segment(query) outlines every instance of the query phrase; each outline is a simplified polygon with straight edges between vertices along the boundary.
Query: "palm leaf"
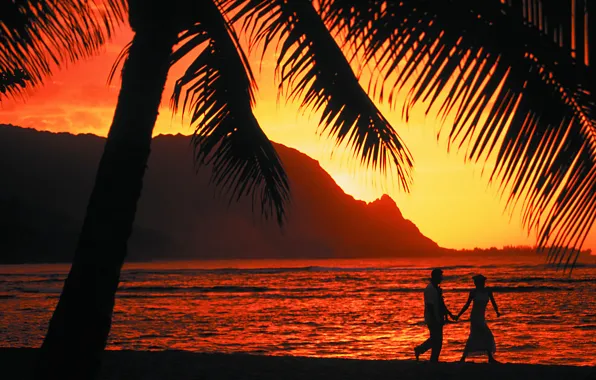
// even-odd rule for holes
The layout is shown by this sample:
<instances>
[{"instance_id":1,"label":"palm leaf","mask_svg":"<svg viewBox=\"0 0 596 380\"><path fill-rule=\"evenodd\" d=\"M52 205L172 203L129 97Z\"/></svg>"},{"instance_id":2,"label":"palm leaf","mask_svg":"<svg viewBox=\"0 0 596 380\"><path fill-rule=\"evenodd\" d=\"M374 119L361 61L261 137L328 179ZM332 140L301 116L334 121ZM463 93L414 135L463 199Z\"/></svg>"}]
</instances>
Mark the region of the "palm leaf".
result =
<instances>
[{"instance_id":1,"label":"palm leaf","mask_svg":"<svg viewBox=\"0 0 596 380\"><path fill-rule=\"evenodd\" d=\"M21 69L16 69L11 72L0 72L0 94L6 94L10 90L15 91L15 89L20 90L24 89L30 79L26 73Z\"/></svg>"},{"instance_id":2,"label":"palm leaf","mask_svg":"<svg viewBox=\"0 0 596 380\"><path fill-rule=\"evenodd\" d=\"M289 199L289 183L280 159L272 144L261 129L252 111L255 82L247 60L232 29L213 1L204 1L197 17L198 22L184 32L180 38L182 43L172 56L172 65L193 51L203 48L182 76L177 80L172 98L172 105L176 111L180 105L183 91L182 110L191 112L191 121L196 127L193 139L197 163L213 165L212 181L227 190L232 200L252 193L253 207L258 206L266 218L274 214L279 224L283 224Z\"/></svg>"},{"instance_id":3,"label":"palm leaf","mask_svg":"<svg viewBox=\"0 0 596 380\"><path fill-rule=\"evenodd\" d=\"M582 8L576 9L575 26L571 25L571 2L552 2L536 0L502 0L388 1L324 0L323 7L324 20L335 33L344 33L346 45L357 46L366 63L374 65L381 74L371 84L375 96L395 105L397 93L409 86L402 108L406 119L417 102L426 102L426 113L433 111L445 121L448 115L454 118L449 134L449 143L467 144L469 158L477 161L495 158L496 162L490 181L499 180L501 192L509 194L507 204L511 211L521 204L524 227L538 232L540 248L548 247L548 260L566 268L573 265L596 216L596 124L593 94L596 89L592 69L584 65L583 49L573 49L571 34L581 47L584 33ZM383 86L390 89L388 98Z\"/></svg>"},{"instance_id":4,"label":"palm leaf","mask_svg":"<svg viewBox=\"0 0 596 380\"><path fill-rule=\"evenodd\" d=\"M408 190L411 180L412 156L393 128L364 91L344 54L329 32L311 1L295 0L225 0L224 4L227 12L234 15L234 22L243 21L242 28L248 35L253 47L262 44L263 53L277 40L279 44L277 66L280 90L288 95L289 100L301 99L301 107L321 111L320 132L335 137L337 145L347 146L359 156L362 164L380 170L381 174L396 174L402 188Z\"/></svg>"},{"instance_id":5,"label":"palm leaf","mask_svg":"<svg viewBox=\"0 0 596 380\"><path fill-rule=\"evenodd\" d=\"M45 76L51 74L53 65L61 65L95 53L99 48L112 34L116 25L123 21L126 14L126 2L122 0L93 0L89 1L77 0L30 0L26 1L0 1L0 73L11 73L21 69L33 85L39 85ZM22 93L24 86L7 86L6 93L12 96Z\"/></svg>"}]
</instances>

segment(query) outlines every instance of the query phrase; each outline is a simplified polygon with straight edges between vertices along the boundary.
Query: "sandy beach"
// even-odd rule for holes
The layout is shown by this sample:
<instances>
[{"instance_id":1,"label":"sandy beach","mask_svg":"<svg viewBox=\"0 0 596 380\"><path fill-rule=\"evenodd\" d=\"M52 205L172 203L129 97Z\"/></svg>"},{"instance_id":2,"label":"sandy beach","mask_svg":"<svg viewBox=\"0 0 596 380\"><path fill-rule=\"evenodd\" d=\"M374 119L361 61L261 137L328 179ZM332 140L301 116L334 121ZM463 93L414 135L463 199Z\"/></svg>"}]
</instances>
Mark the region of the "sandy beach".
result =
<instances>
[{"instance_id":1,"label":"sandy beach","mask_svg":"<svg viewBox=\"0 0 596 380\"><path fill-rule=\"evenodd\" d=\"M174 351L145 352L141 351L106 351L100 380L169 379L175 380L282 379L323 379L327 380L340 379L350 380L377 379L473 379L525 380L536 379L549 380L570 379L596 380L596 367L587 367L510 364L492 365L480 363L443 363L432 365L424 361L327 359L281 356L269 356L238 354L208 354ZM36 349L21 349L5 348L0 350L0 364L3 373L16 374L11 379L28 379L36 353Z\"/></svg>"}]
</instances>

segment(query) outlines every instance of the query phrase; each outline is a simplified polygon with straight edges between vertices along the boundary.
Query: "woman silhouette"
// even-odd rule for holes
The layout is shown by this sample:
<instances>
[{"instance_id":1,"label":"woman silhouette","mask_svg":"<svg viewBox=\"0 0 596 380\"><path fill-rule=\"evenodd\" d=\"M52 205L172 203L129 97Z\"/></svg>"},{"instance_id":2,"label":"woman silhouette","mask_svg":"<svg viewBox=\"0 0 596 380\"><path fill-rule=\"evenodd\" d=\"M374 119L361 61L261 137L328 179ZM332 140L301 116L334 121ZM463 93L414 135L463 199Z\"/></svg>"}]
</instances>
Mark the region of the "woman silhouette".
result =
<instances>
[{"instance_id":1,"label":"woman silhouette","mask_svg":"<svg viewBox=\"0 0 596 380\"><path fill-rule=\"evenodd\" d=\"M458 319L468 308L473 301L473 305L470 320L471 324L470 329L470 333L460 362L464 362L468 354L474 352L487 352L489 363L498 363L493 356L496 351L496 347L494 337L485 320L485 313L488 302L490 300L498 318L500 314L491 290L485 287L486 277L482 275L477 275L472 278L476 288L470 292L467 302L457 316Z\"/></svg>"}]
</instances>

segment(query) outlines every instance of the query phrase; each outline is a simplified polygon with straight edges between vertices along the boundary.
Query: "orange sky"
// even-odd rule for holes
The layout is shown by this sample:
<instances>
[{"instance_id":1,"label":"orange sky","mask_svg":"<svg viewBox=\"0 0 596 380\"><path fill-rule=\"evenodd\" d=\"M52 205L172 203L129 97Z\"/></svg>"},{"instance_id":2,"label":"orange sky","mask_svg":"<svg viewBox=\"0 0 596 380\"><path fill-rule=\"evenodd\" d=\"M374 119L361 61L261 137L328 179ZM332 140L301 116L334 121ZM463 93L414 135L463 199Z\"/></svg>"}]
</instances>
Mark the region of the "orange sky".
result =
<instances>
[{"instance_id":1,"label":"orange sky","mask_svg":"<svg viewBox=\"0 0 596 380\"><path fill-rule=\"evenodd\" d=\"M295 104L277 103L273 79L274 56L266 56L259 73L258 56L250 56L259 86L255 113L265 132L272 140L295 148L318 160L344 190L356 198L371 201L386 192L395 199L404 216L414 222L423 233L445 247L466 248L526 244L532 244L536 241L533 235L528 236L521 226L518 210L512 217L504 211L505 202L500 200L495 185L488 186L489 164L481 176L483 166L464 162L464 151L447 153L445 139L435 140L439 125L431 116L423 116L424 107L420 106L407 125L401 118L401 111L392 111L386 106L379 107L405 141L415 158L414 183L409 195L396 188L382 186L388 182L374 175L376 184L372 184L370 173L363 169L354 170L341 156L330 158L331 140L318 137L315 133L319 116L300 112ZM108 73L121 49L132 37L130 30L124 27L116 38L104 48L101 55L58 71L43 87L29 92L27 99L3 101L0 105L0 123L7 123L44 130L77 133L92 133L105 136L110 125L120 84L116 79L111 86L107 85ZM154 134L171 133L191 134L192 130L186 121L182 124L179 117L173 118L167 103L175 80L185 67L177 66L171 71L162 103L162 108ZM592 229L585 248L596 249L596 230Z\"/></svg>"}]
</instances>

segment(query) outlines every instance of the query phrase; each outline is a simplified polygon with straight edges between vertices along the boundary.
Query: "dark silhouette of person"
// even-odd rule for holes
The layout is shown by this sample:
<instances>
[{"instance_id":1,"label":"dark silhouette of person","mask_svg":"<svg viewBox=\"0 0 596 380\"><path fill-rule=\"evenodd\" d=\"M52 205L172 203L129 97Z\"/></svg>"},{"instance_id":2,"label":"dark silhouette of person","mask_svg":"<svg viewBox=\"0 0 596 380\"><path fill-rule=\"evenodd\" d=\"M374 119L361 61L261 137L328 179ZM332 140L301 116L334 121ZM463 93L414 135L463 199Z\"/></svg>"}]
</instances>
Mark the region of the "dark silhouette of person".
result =
<instances>
[{"instance_id":1,"label":"dark silhouette of person","mask_svg":"<svg viewBox=\"0 0 596 380\"><path fill-rule=\"evenodd\" d=\"M470 318L470 334L460 361L464 362L469 353L476 352L483 352L487 353L489 363L500 363L492 357L496 350L496 346L494 337L485 320L485 313L488 302L490 300L498 318L500 314L491 290L485 287L487 277L480 274L472 277L476 288L471 291L466 303L456 318L459 318L468 308L473 301L473 305Z\"/></svg>"},{"instance_id":2,"label":"dark silhouette of person","mask_svg":"<svg viewBox=\"0 0 596 380\"><path fill-rule=\"evenodd\" d=\"M443 271L437 268L432 270L430 282L424 290L424 302L425 306L424 313L424 319L430 333L430 337L423 343L415 347L414 351L416 360L419 360L419 356L430 349L432 350L430 360L432 362L438 362L439 356L442 348L443 336L443 327L449 315L453 320L457 320L447 308L444 301L442 290L439 286L443 279Z\"/></svg>"}]
</instances>

